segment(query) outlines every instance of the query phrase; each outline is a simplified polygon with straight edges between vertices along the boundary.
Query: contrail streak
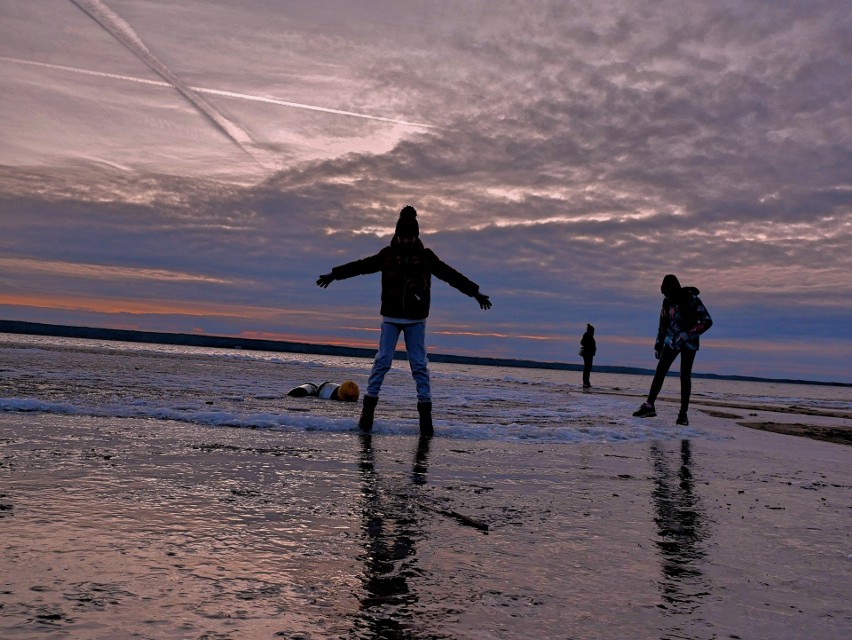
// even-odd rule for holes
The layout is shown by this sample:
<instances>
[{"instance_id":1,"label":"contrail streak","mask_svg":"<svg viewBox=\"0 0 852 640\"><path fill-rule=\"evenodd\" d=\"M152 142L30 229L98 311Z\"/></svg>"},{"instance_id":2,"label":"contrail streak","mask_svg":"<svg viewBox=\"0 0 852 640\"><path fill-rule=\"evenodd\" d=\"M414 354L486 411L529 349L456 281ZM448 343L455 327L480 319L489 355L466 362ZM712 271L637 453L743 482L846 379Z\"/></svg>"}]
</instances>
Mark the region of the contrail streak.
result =
<instances>
[{"instance_id":1,"label":"contrail streak","mask_svg":"<svg viewBox=\"0 0 852 640\"><path fill-rule=\"evenodd\" d=\"M249 134L218 111L209 103L184 83L164 64L151 52L129 24L99 0L70 0L94 20L155 72L162 77L225 134L230 138L244 151L262 165L269 164L252 149L256 144Z\"/></svg>"},{"instance_id":2,"label":"contrail streak","mask_svg":"<svg viewBox=\"0 0 852 640\"><path fill-rule=\"evenodd\" d=\"M332 114L356 117L389 123L421 128L434 128L433 125L364 114L342 110L309 105L276 99L250 95L221 90L202 88L194 88L198 91L211 94L279 105L289 107L312 110Z\"/></svg>"},{"instance_id":3,"label":"contrail streak","mask_svg":"<svg viewBox=\"0 0 852 640\"><path fill-rule=\"evenodd\" d=\"M292 108L301 109L395 124L424 129L433 129L434 125L378 116L355 112L299 103L285 100L210 88L190 86L191 90L200 93L205 93L225 97L272 104ZM161 87L174 88L170 83L133 76L96 71L67 66L0 56L0 61L33 66L119 80L139 83Z\"/></svg>"}]
</instances>

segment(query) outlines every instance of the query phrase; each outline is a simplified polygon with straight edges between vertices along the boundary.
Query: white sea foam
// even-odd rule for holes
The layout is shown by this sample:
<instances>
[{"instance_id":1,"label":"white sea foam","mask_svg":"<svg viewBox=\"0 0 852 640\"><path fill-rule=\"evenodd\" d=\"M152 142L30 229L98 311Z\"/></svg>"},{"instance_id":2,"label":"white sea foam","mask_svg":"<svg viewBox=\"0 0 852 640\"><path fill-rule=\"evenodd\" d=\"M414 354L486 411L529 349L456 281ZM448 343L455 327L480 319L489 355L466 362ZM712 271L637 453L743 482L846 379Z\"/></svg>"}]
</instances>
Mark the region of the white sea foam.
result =
<instances>
[{"instance_id":1,"label":"white sea foam","mask_svg":"<svg viewBox=\"0 0 852 640\"><path fill-rule=\"evenodd\" d=\"M699 430L675 428L659 420L640 420L629 418L619 420L605 419L595 411L573 412L544 411L538 412L531 410L519 412L518 421L497 421L494 415L484 416L476 423L465 422L461 416L453 416L452 406L448 417L435 420L436 434L459 439L559 443L636 441L677 437L705 437ZM169 406L142 400L131 401L123 404L77 405L70 402L53 402L32 398L0 398L0 412L35 412L94 417L148 419L185 422L211 426L333 432L356 431L354 404L349 416L338 416L315 414L304 411L241 412L203 408L199 405L179 402ZM414 417L396 417L401 411L393 406L389 412L394 417L380 417L375 421L374 434L416 435L420 429Z\"/></svg>"}]
</instances>

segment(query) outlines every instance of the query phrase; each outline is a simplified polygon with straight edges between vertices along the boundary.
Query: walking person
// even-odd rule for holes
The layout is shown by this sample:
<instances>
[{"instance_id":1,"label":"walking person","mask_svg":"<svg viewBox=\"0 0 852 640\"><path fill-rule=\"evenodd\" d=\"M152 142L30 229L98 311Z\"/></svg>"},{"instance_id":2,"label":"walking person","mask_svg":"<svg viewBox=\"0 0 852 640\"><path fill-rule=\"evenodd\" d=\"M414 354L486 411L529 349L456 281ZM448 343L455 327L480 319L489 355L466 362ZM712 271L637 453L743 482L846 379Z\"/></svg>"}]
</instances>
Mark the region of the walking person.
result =
<instances>
[{"instance_id":1,"label":"walking person","mask_svg":"<svg viewBox=\"0 0 852 640\"><path fill-rule=\"evenodd\" d=\"M590 375L592 370L593 360L596 353L596 342L594 337L595 329L591 324L587 324L587 328L581 339L581 346L579 354L583 359L584 363L582 382L583 389L587 389L591 387L590 380Z\"/></svg>"},{"instance_id":2,"label":"walking person","mask_svg":"<svg viewBox=\"0 0 852 640\"><path fill-rule=\"evenodd\" d=\"M332 272L319 276L317 286L325 288L333 281L360 275L381 272L382 291L380 312L383 317L378 351L372 368L363 402L359 426L364 431L371 430L380 391L386 373L390 370L400 333L404 336L407 354L412 375L415 382L421 435L431 436L433 431L431 390L425 342L425 327L430 308L432 275L446 282L463 293L476 299L482 309L490 309L492 305L488 296L481 293L478 285L439 259L435 253L424 246L419 237L419 227L414 206L405 206L400 212L394 234L389 245L372 256L332 268Z\"/></svg>"},{"instance_id":3,"label":"walking person","mask_svg":"<svg viewBox=\"0 0 852 640\"><path fill-rule=\"evenodd\" d=\"M669 274L664 277L661 286L661 293L665 296L660 313L659 326L655 346L655 355L659 360L647 399L633 415L639 417L648 417L657 416L654 404L669 370L677 356L681 357L680 369L681 403L676 423L682 425L689 425L687 414L691 392L691 374L696 353L699 349L699 336L708 330L713 323L708 311L698 296L699 290L694 287L682 287L676 275Z\"/></svg>"}]
</instances>

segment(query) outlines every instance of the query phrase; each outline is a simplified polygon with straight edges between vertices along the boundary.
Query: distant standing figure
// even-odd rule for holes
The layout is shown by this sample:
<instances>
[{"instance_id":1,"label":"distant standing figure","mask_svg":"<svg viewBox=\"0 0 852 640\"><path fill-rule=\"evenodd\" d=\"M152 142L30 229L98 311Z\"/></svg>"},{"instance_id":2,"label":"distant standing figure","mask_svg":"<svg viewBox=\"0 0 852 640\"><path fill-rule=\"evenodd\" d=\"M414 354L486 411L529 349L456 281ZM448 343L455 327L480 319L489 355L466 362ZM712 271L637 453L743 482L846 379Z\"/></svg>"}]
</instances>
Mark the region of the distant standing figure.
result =
<instances>
[{"instance_id":1,"label":"distant standing figure","mask_svg":"<svg viewBox=\"0 0 852 640\"><path fill-rule=\"evenodd\" d=\"M661 285L661 293L665 296L660 313L659 326L655 346L655 355L659 360L647 399L633 415L639 417L651 417L656 415L654 403L662 387L666 375L677 356L681 356L680 380L681 384L681 407L676 421L677 425L689 425L687 414L691 391L691 373L696 353L699 349L699 336L708 330L713 323L708 311L698 296L699 290L694 287L682 287L676 276L668 273L664 278Z\"/></svg>"},{"instance_id":2,"label":"distant standing figure","mask_svg":"<svg viewBox=\"0 0 852 640\"><path fill-rule=\"evenodd\" d=\"M414 206L405 206L400 212L393 237L389 245L372 256L332 268L332 272L319 276L317 286L325 288L333 281L360 275L381 272L382 276L381 313L383 317L379 345L363 400L359 426L364 431L371 430L380 390L386 373L390 370L400 332L404 335L407 355L417 391L420 435L431 436L433 431L431 390L425 342L425 327L430 308L431 294L431 276L435 275L463 293L476 299L482 309L490 309L492 305L488 296L481 293L478 285L440 260L434 252L424 246L419 237L419 227Z\"/></svg>"},{"instance_id":3,"label":"distant standing figure","mask_svg":"<svg viewBox=\"0 0 852 640\"><path fill-rule=\"evenodd\" d=\"M583 359L584 363L582 382L584 390L590 388L590 374L592 370L593 360L596 353L596 342L594 336L595 329L591 324L587 324L587 328L581 339L581 346L579 354Z\"/></svg>"}]
</instances>

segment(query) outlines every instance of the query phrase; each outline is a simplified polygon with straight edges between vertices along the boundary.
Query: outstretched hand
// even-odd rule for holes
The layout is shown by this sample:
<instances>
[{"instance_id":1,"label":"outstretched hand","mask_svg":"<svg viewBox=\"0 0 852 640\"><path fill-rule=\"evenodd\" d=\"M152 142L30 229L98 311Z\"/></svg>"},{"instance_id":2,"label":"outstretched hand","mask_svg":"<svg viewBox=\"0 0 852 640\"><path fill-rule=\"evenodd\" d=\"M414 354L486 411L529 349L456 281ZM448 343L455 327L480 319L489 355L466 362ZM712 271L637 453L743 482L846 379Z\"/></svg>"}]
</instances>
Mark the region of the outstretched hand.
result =
<instances>
[{"instance_id":1,"label":"outstretched hand","mask_svg":"<svg viewBox=\"0 0 852 640\"><path fill-rule=\"evenodd\" d=\"M331 282L336 278L330 273L326 274L320 275L316 282L316 284L322 288L327 288Z\"/></svg>"},{"instance_id":2,"label":"outstretched hand","mask_svg":"<svg viewBox=\"0 0 852 640\"><path fill-rule=\"evenodd\" d=\"M474 295L482 310L489 310L492 306L489 296L479 293Z\"/></svg>"}]
</instances>

